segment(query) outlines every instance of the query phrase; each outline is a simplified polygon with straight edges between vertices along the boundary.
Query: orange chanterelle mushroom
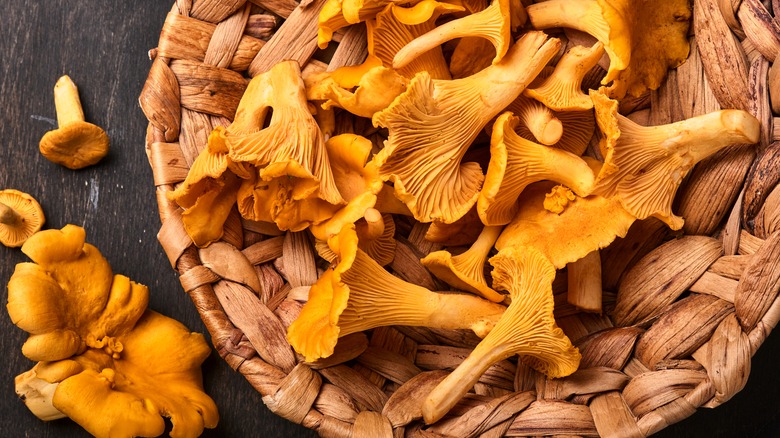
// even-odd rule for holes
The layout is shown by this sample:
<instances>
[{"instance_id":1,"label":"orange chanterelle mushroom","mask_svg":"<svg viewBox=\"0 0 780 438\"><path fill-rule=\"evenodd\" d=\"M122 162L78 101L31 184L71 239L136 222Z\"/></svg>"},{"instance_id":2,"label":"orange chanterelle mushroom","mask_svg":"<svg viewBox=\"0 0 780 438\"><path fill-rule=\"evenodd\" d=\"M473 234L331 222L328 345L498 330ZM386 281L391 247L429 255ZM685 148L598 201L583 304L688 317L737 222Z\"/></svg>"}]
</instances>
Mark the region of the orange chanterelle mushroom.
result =
<instances>
[{"instance_id":1,"label":"orange chanterelle mushroom","mask_svg":"<svg viewBox=\"0 0 780 438\"><path fill-rule=\"evenodd\" d=\"M311 361L331 355L339 337L377 327L394 325L421 326L448 329L470 329L482 337L489 331L504 312L504 306L468 294L458 293L438 293L405 281L391 274L360 249L354 225L346 225L340 233L329 238L328 244L335 257L333 265L323 273L310 290L308 300L303 307L299 316L288 328L288 340L295 350Z\"/></svg>"},{"instance_id":2,"label":"orange chanterelle mushroom","mask_svg":"<svg viewBox=\"0 0 780 438\"><path fill-rule=\"evenodd\" d=\"M532 248L513 247L502 251L492 258L494 288L509 291L512 302L495 326L460 365L430 392L423 404L422 411L425 422L430 424L439 420L459 401L489 367L499 361L520 354L520 360L551 378L567 376L577 370L581 357L579 352L556 324L553 314L553 299L552 284L556 270L543 254Z\"/></svg>"},{"instance_id":3,"label":"orange chanterelle mushroom","mask_svg":"<svg viewBox=\"0 0 780 438\"><path fill-rule=\"evenodd\" d=\"M384 147L374 158L382 178L393 182L396 195L405 202L417 220L424 222L439 221L450 223L465 215L476 202L484 176L478 164L473 162L461 163L464 155L484 126L517 97L560 48L560 40L549 39L542 32L529 32L522 36L510 49L501 61L469 77L456 80L433 80L425 71L418 74L411 80L407 89L389 107L373 116L374 125L388 128L389 136Z\"/></svg>"},{"instance_id":4,"label":"orange chanterelle mushroom","mask_svg":"<svg viewBox=\"0 0 780 438\"><path fill-rule=\"evenodd\" d=\"M42 154L51 161L72 169L78 169L95 164L108 154L109 148L109 138L103 129L86 121L78 94L78 89L68 75L61 77L54 86L54 97L57 116L58 128L46 133L40 141L39 147Z\"/></svg>"},{"instance_id":5,"label":"orange chanterelle mushroom","mask_svg":"<svg viewBox=\"0 0 780 438\"><path fill-rule=\"evenodd\" d=\"M19 247L32 235L41 229L45 219L42 209L38 202L31 196L25 193L12 189L0 190L0 243L9 247Z\"/></svg>"},{"instance_id":6,"label":"orange chanterelle mushroom","mask_svg":"<svg viewBox=\"0 0 780 438\"><path fill-rule=\"evenodd\" d=\"M689 51L687 36L691 15L691 8L689 0L669 0L658 2L634 2L626 0L549 0L532 4L526 9L531 26L537 29L560 27L580 30L590 34L603 44L610 59L609 71L603 81L613 97L621 98L627 93L637 96L648 89L655 89L659 87L669 68L677 67L687 58Z\"/></svg>"},{"instance_id":7,"label":"orange chanterelle mushroom","mask_svg":"<svg viewBox=\"0 0 780 438\"><path fill-rule=\"evenodd\" d=\"M148 288L120 275L114 275L108 263L94 246L86 243L84 229L70 224L61 230L48 230L36 233L21 248L34 262L18 264L8 284L8 313L15 324L30 334L22 349L24 356L38 362L32 369L16 377L16 391L35 415L45 420L69 417L97 437L157 436L163 433L166 426L163 417L168 417L173 425L171 437L197 437L206 428L214 428L218 420L217 406L203 390L200 365L211 352L203 336L189 331L179 322L148 309Z\"/></svg>"}]
</instances>

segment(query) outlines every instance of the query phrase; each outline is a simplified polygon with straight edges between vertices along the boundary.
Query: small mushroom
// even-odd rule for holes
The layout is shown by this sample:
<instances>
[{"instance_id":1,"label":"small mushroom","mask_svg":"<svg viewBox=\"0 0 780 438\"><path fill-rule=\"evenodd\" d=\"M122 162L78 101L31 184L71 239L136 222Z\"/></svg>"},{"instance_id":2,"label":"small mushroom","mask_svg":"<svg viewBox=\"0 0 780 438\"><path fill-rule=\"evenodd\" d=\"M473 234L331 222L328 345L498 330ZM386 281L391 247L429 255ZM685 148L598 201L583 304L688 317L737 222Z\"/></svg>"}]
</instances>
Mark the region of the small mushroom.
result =
<instances>
[{"instance_id":1,"label":"small mushroom","mask_svg":"<svg viewBox=\"0 0 780 438\"><path fill-rule=\"evenodd\" d=\"M532 138L524 137L541 144L549 146L557 143L561 140L564 130L562 122L550 108L537 101L521 95L508 106L507 110L512 112L522 123L518 124L513 128L517 131L527 131Z\"/></svg>"},{"instance_id":2,"label":"small mushroom","mask_svg":"<svg viewBox=\"0 0 780 438\"><path fill-rule=\"evenodd\" d=\"M418 56L446 42L457 38L470 37L481 37L489 40L495 49L495 55L491 64L499 62L504 56L512 43L511 32L510 0L493 0L490 6L481 11L452 20L416 38L401 49L393 58L393 68L402 68Z\"/></svg>"},{"instance_id":3,"label":"small mushroom","mask_svg":"<svg viewBox=\"0 0 780 438\"><path fill-rule=\"evenodd\" d=\"M384 66L390 68L393 64L393 59L400 50L406 45L417 38L434 29L436 21L442 13L448 10L433 10L429 18L414 25L405 24L398 17L396 11L399 7L395 5L388 5L386 9L377 14L375 20L366 21L368 36L369 52L379 58ZM418 72L426 71L433 79L452 79L441 47L435 47L416 58L402 68L396 69L397 73L409 79L413 78Z\"/></svg>"},{"instance_id":4,"label":"small mushroom","mask_svg":"<svg viewBox=\"0 0 780 438\"><path fill-rule=\"evenodd\" d=\"M72 169L79 169L98 163L109 152L109 138L103 129L91 123L86 122L80 101L77 87L66 74L56 82L54 89L54 98L57 116L58 128L46 133L40 141L39 147L42 154L51 161Z\"/></svg>"},{"instance_id":5,"label":"small mushroom","mask_svg":"<svg viewBox=\"0 0 780 438\"><path fill-rule=\"evenodd\" d=\"M435 276L457 289L474 293L493 302L502 302L505 297L489 287L485 279L484 266L496 240L500 234L503 227L499 226L485 226L474 243L466 252L453 256L448 250L433 251L421 260L424 266L430 270Z\"/></svg>"},{"instance_id":6,"label":"small mushroom","mask_svg":"<svg viewBox=\"0 0 780 438\"><path fill-rule=\"evenodd\" d=\"M28 194L12 189L0 190L0 243L8 247L19 247L32 235L40 230L45 220L42 208L36 200Z\"/></svg>"},{"instance_id":7,"label":"small mushroom","mask_svg":"<svg viewBox=\"0 0 780 438\"><path fill-rule=\"evenodd\" d=\"M581 90L583 78L597 63L604 51L602 42L598 42L591 47L576 46L568 50L560 59L551 75L546 78L540 85L525 90L524 95L536 99L547 107L557 111L583 111L593 108L593 103L589 96Z\"/></svg>"}]
</instances>

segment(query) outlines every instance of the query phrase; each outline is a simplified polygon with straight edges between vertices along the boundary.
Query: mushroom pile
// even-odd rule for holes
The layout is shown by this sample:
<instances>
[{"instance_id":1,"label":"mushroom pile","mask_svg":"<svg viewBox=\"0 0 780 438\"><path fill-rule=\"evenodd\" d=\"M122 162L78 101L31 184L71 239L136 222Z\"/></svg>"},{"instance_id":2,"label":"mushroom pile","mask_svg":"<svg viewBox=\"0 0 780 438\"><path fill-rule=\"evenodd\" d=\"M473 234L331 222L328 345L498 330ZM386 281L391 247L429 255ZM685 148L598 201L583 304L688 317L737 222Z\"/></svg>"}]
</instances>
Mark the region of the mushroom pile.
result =
<instances>
[{"instance_id":1,"label":"mushroom pile","mask_svg":"<svg viewBox=\"0 0 780 438\"><path fill-rule=\"evenodd\" d=\"M587 274L601 249L626 233L633 222L654 216L676 231L684 222L671 211L676 190L695 164L728 145L758 142L759 120L744 111L726 109L664 126L642 126L618 112L621 100L659 87L668 69L679 66L688 56L689 1L677 0L655 3L612 0L550 0L526 6L518 0L420 1L409 2L328 0L320 13L318 43L324 49L339 29L363 21L367 29L368 55L364 63L323 72L286 60L251 79L231 125L214 129L184 182L167 196L183 208L183 226L199 248L221 239L227 216L235 206L245 220L268 224L284 231L310 231L320 256L331 264L311 287L304 307L288 329L289 343L309 362L332 354L340 336L381 326L402 325L471 330L483 339L470 355L429 394L421 409L427 424L444 416L492 364L512 356L551 378L569 375L579 367L580 354L554 320L552 282L558 269ZM394 214L430 224L427 237L446 248L427 255L421 263L454 291L437 292L404 281L384 268L393 258ZM601 312L600 296L575 298L587 310ZM594 73L601 72L601 86L588 87ZM578 38L552 37L570 33Z\"/></svg>"}]
</instances>

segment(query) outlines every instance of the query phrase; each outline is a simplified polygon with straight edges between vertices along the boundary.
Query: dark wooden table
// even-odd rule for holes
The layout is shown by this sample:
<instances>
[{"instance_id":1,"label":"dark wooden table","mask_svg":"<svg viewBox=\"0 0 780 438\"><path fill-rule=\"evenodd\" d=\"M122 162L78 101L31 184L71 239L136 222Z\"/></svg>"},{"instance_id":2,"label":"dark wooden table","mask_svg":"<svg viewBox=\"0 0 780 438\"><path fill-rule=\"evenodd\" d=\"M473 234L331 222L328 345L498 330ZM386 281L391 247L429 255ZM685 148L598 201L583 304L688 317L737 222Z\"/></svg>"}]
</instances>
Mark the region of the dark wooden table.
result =
<instances>
[{"instance_id":1,"label":"dark wooden table","mask_svg":"<svg viewBox=\"0 0 780 438\"><path fill-rule=\"evenodd\" d=\"M28 192L40 201L47 217L46 228L60 228L70 222L86 228L88 241L98 247L116 271L150 287L150 307L184 323L192 330L205 333L205 329L188 297L184 294L155 237L161 223L157 214L151 171L144 152L144 139L147 122L136 102L150 66L147 51L156 45L163 20L172 3L166 0L107 1L103 0L52 0L45 2L5 1L0 21L0 105L2 116L0 132L0 189L13 188ZM748 386L727 404L714 410L701 410L692 417L665 430L657 436L679 437L746 436L780 436L780 377L780 335L772 335L755 356ZM109 156L96 166L76 172L48 162L38 153L38 140L56 122L51 88L61 74L69 74L78 85L87 118L106 129L113 143ZM240 375L232 371L215 353L204 364L204 387L219 406L221 417L219 427L203 435L225 437L309 437L314 433L272 414L263 404L261 398ZM13 377L34 365L19 351L27 335L12 324L5 310L0 313L0 437L81 437L89 435L68 419L45 423L34 417L14 394ZM20 250L0 247L0 280L4 303L7 299L6 284L16 264L27 260Z\"/></svg>"}]
</instances>

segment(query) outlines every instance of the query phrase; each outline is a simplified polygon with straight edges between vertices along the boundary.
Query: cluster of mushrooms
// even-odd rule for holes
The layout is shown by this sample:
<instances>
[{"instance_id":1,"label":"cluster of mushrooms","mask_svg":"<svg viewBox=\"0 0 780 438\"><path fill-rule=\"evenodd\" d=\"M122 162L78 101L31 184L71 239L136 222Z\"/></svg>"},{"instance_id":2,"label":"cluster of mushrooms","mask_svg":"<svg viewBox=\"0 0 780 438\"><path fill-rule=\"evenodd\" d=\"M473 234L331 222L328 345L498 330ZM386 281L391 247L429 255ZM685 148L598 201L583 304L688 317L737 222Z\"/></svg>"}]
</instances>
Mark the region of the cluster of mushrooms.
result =
<instances>
[{"instance_id":1,"label":"cluster of mushrooms","mask_svg":"<svg viewBox=\"0 0 780 438\"><path fill-rule=\"evenodd\" d=\"M30 334L22 348L24 356L38 363L15 378L15 390L33 414L45 421L69 417L93 435L99 437L160 436L166 429L165 416L173 423L171 437L197 437L207 428L215 428L219 417L216 403L203 391L201 365L212 351L202 334L191 332L180 322L148 309L149 295L148 288L112 271L109 264L96 247L85 242L85 229L67 224L63 229L52 229L36 232L22 246L22 250L32 261L17 265L8 285L8 314L15 325Z\"/></svg>"},{"instance_id":2,"label":"cluster of mushrooms","mask_svg":"<svg viewBox=\"0 0 780 438\"><path fill-rule=\"evenodd\" d=\"M87 243L85 229L75 225L40 231L46 219L40 205L31 195L12 189L0 190L0 244L19 248L32 261L17 264L8 284L7 311L13 323L30 335L22 347L22 354L37 364L15 378L15 391L34 415L46 421L69 417L95 437L160 436L166 429L165 417L173 424L170 436L183 438L200 436L205 428L215 428L219 417L216 404L203 390L201 365L212 351L202 334L191 332L178 321L148 309L149 289L114 271L96 247ZM71 169L78 169L95 164L108 154L109 140L103 128L85 121L77 88L68 76L62 76L53 87L58 128L46 133L40 141L40 153L51 161Z\"/></svg>"},{"instance_id":3,"label":"cluster of mushrooms","mask_svg":"<svg viewBox=\"0 0 780 438\"><path fill-rule=\"evenodd\" d=\"M251 79L231 125L216 128L182 184L168 195L183 208L183 225L196 245L206 246L220 238L227 215L236 205L244 220L272 224L280 230L310 230L320 256L332 263L312 286L299 316L288 328L288 341L308 362L331 355L340 336L381 326L402 325L472 330L483 339L470 355L428 395L421 411L427 424L444 416L494 362L513 356L551 378L569 375L579 366L580 354L554 321L552 282L558 269L574 265L625 234L634 221L654 217L679 230L684 220L671 212L675 192L690 169L699 161L730 144L758 142L759 121L742 110L723 110L664 126L641 126L618 112L620 99L659 87L668 69L685 62L689 49L687 34L691 13L688 1L642 2L595 0L552 0L526 5L519 0L422 0L409 2L329 0L320 13L318 43L324 49L338 30L363 21L367 29L368 56L364 63L327 72L285 61ZM432 273L461 293L435 292L399 279L384 268L393 258L394 215L406 215L429 225L427 238L451 248L470 243L471 247L459 254L445 250L430 253L421 261ZM563 52L561 41L542 30L573 29L589 35ZM582 91L583 78L606 60L608 67L600 88ZM491 284L484 277L486 264L492 265Z\"/></svg>"}]
</instances>

